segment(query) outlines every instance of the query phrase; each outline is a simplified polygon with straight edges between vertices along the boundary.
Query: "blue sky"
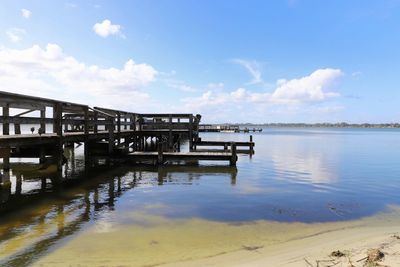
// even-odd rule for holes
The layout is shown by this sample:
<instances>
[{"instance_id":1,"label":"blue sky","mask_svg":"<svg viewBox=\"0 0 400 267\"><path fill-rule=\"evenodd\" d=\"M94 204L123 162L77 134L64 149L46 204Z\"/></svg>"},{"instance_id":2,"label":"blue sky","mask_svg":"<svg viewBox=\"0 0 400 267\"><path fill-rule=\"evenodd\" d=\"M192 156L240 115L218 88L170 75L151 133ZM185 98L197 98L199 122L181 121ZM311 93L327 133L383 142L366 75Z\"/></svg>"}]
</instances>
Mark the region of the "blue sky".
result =
<instances>
[{"instance_id":1,"label":"blue sky","mask_svg":"<svg viewBox=\"0 0 400 267\"><path fill-rule=\"evenodd\" d=\"M368 1L315 1L291 0L273 1L183 0L109 1L58 1L34 0L30 1L2 0L0 4L0 89L4 90L140 112L186 112L201 113L205 122L398 122L400 117L400 91L398 87L400 68L400 0Z\"/></svg>"}]
</instances>

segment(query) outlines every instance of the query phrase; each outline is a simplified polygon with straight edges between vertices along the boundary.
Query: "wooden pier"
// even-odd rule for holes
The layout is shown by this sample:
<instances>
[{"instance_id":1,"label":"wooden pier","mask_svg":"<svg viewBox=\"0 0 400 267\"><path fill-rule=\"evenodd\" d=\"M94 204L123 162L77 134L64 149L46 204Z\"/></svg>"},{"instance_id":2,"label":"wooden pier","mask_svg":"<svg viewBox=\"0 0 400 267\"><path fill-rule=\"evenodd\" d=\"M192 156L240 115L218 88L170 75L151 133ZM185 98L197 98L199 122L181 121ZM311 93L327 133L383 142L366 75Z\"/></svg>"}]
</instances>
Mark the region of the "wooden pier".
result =
<instances>
[{"instance_id":1,"label":"wooden pier","mask_svg":"<svg viewBox=\"0 0 400 267\"><path fill-rule=\"evenodd\" d=\"M236 146L241 146L241 143L237 143L233 146L225 143L213 143L212 145L230 146L230 150L215 153L195 151L197 147L205 144L199 137L199 125L202 115L184 114L143 114L97 107L49 99L10 93L0 92L0 104L2 113L0 117L0 125L2 129L2 135L0 135L0 156L3 160L2 167L3 171L0 175L0 184L9 182L10 158L38 158L40 163L51 161L61 170L65 160L63 153L66 146L74 147L76 143L83 144L85 161L89 161L93 155L106 155L110 157L123 155L131 159L140 160L146 158L156 159L157 164L163 164L168 161L197 159L198 160L217 160L228 161L230 165L236 165ZM189 152L181 153L181 143L186 140L189 145Z\"/></svg>"}]
</instances>

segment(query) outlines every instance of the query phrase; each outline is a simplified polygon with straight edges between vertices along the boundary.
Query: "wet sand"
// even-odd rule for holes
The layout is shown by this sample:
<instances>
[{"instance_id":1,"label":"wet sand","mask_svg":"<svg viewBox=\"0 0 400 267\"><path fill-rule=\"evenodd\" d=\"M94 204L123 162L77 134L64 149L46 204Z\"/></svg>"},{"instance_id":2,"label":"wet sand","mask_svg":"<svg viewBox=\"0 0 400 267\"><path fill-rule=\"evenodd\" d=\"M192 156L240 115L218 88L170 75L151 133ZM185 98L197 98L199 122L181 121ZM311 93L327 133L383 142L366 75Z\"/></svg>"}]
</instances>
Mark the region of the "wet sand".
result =
<instances>
[{"instance_id":1,"label":"wet sand","mask_svg":"<svg viewBox=\"0 0 400 267\"><path fill-rule=\"evenodd\" d=\"M37 261L33 266L194 266L327 266L337 264L334 266L364 266L365 260L357 261L366 257L366 251L371 248L381 248L386 255L382 264L393 266L400 266L400 240L396 237L400 232L400 209L396 207L389 207L387 212L358 220L327 223L283 223L268 221L258 221L240 224L209 221L201 219L178 220L167 219L161 216L152 216L145 212L126 214L110 214L98 220L95 224L78 234ZM341 258L329 257L330 253L336 250L342 251L347 255ZM148 210L168 207L158 206L145 207ZM122 221L126 224L117 223Z\"/></svg>"}]
</instances>

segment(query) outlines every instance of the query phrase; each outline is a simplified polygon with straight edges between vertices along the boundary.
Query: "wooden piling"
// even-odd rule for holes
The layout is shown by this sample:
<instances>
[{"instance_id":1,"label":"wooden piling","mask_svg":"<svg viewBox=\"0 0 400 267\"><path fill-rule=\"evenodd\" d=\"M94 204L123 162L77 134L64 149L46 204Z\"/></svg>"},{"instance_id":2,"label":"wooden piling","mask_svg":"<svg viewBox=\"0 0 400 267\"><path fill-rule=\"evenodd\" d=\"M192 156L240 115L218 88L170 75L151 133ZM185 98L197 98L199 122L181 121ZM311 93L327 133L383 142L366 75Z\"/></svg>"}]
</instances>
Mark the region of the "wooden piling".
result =
<instances>
[{"instance_id":1,"label":"wooden piling","mask_svg":"<svg viewBox=\"0 0 400 267\"><path fill-rule=\"evenodd\" d=\"M10 149L8 148L4 148L1 152L3 160L3 172L1 176L0 184L5 185L9 185L10 183Z\"/></svg>"},{"instance_id":2,"label":"wooden piling","mask_svg":"<svg viewBox=\"0 0 400 267\"><path fill-rule=\"evenodd\" d=\"M235 166L238 158L237 156L236 149L236 144L233 142L231 142L231 157L230 164L231 166Z\"/></svg>"}]
</instances>

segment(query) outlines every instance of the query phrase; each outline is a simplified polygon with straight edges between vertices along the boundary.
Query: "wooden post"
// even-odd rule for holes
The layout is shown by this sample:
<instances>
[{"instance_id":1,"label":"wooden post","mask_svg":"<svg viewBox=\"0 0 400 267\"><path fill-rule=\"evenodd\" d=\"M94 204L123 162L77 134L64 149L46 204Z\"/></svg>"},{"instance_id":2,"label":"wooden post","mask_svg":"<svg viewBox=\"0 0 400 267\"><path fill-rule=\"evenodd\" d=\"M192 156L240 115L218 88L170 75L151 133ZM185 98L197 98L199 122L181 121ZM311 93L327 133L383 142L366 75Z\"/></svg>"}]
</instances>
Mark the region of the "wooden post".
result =
<instances>
[{"instance_id":1,"label":"wooden post","mask_svg":"<svg viewBox=\"0 0 400 267\"><path fill-rule=\"evenodd\" d=\"M231 155L230 164L231 166L235 166L236 165L237 157L236 148L236 144L233 142L231 142Z\"/></svg>"},{"instance_id":2,"label":"wooden post","mask_svg":"<svg viewBox=\"0 0 400 267\"><path fill-rule=\"evenodd\" d=\"M250 152L252 153L254 149L253 146L254 146L253 141L253 137L254 136L250 135Z\"/></svg>"},{"instance_id":3,"label":"wooden post","mask_svg":"<svg viewBox=\"0 0 400 267\"><path fill-rule=\"evenodd\" d=\"M21 133L21 125L18 123L14 123L14 130L16 135L22 134Z\"/></svg>"},{"instance_id":4,"label":"wooden post","mask_svg":"<svg viewBox=\"0 0 400 267\"><path fill-rule=\"evenodd\" d=\"M3 124L3 135L9 135L9 105L8 103L2 108Z\"/></svg>"},{"instance_id":5,"label":"wooden post","mask_svg":"<svg viewBox=\"0 0 400 267\"><path fill-rule=\"evenodd\" d=\"M119 147L121 141L120 141L121 125L121 113L119 112L117 112L117 143Z\"/></svg>"},{"instance_id":6,"label":"wooden post","mask_svg":"<svg viewBox=\"0 0 400 267\"><path fill-rule=\"evenodd\" d=\"M133 147L134 151L138 151L137 136L133 136Z\"/></svg>"},{"instance_id":7,"label":"wooden post","mask_svg":"<svg viewBox=\"0 0 400 267\"><path fill-rule=\"evenodd\" d=\"M193 115L191 114L189 118L189 150L192 151L193 149Z\"/></svg>"},{"instance_id":8,"label":"wooden post","mask_svg":"<svg viewBox=\"0 0 400 267\"><path fill-rule=\"evenodd\" d=\"M130 127L130 129L136 131L136 114L132 114L130 118L131 122Z\"/></svg>"},{"instance_id":9,"label":"wooden post","mask_svg":"<svg viewBox=\"0 0 400 267\"><path fill-rule=\"evenodd\" d=\"M85 137L88 136L89 132L89 112L88 107L84 107L83 111L84 113L84 131Z\"/></svg>"},{"instance_id":10,"label":"wooden post","mask_svg":"<svg viewBox=\"0 0 400 267\"><path fill-rule=\"evenodd\" d=\"M89 112L88 107L84 107L84 135L85 133L84 142L84 158L86 164L89 160Z\"/></svg>"},{"instance_id":11,"label":"wooden post","mask_svg":"<svg viewBox=\"0 0 400 267\"><path fill-rule=\"evenodd\" d=\"M22 177L20 173L17 173L16 176L16 180L15 195L21 195L22 189Z\"/></svg>"},{"instance_id":12,"label":"wooden post","mask_svg":"<svg viewBox=\"0 0 400 267\"><path fill-rule=\"evenodd\" d=\"M54 133L61 137L62 135L62 103L57 103L53 105L53 133Z\"/></svg>"},{"instance_id":13,"label":"wooden post","mask_svg":"<svg viewBox=\"0 0 400 267\"><path fill-rule=\"evenodd\" d=\"M158 144L158 154L157 161L158 165L162 165L164 163L163 152L163 144L164 143L160 142Z\"/></svg>"},{"instance_id":14,"label":"wooden post","mask_svg":"<svg viewBox=\"0 0 400 267\"><path fill-rule=\"evenodd\" d=\"M109 118L108 130L109 134L109 143L108 150L109 154L112 154L114 151L114 119L112 116L111 118Z\"/></svg>"},{"instance_id":15,"label":"wooden post","mask_svg":"<svg viewBox=\"0 0 400 267\"><path fill-rule=\"evenodd\" d=\"M63 150L62 129L62 103L58 102L53 105L53 133L57 134L58 139L57 142L56 146L55 157L57 165L58 171L62 170L63 160Z\"/></svg>"},{"instance_id":16,"label":"wooden post","mask_svg":"<svg viewBox=\"0 0 400 267\"><path fill-rule=\"evenodd\" d=\"M168 139L169 143L169 149L171 150L173 148L173 144L172 129L172 114L169 114L169 135L168 137L169 141Z\"/></svg>"},{"instance_id":17,"label":"wooden post","mask_svg":"<svg viewBox=\"0 0 400 267\"><path fill-rule=\"evenodd\" d=\"M98 131L98 124L97 126L98 118L98 112L96 111L94 111L94 116L93 114L94 121L93 130L96 135Z\"/></svg>"},{"instance_id":18,"label":"wooden post","mask_svg":"<svg viewBox=\"0 0 400 267\"><path fill-rule=\"evenodd\" d=\"M1 152L1 156L3 159L3 173L0 177L0 184L5 185L10 185L10 148L2 148L0 152Z\"/></svg>"},{"instance_id":19,"label":"wooden post","mask_svg":"<svg viewBox=\"0 0 400 267\"><path fill-rule=\"evenodd\" d=\"M40 111L40 120L41 118L40 124L41 132L42 134L46 133L46 124L45 120L46 116L46 107L43 107Z\"/></svg>"}]
</instances>

